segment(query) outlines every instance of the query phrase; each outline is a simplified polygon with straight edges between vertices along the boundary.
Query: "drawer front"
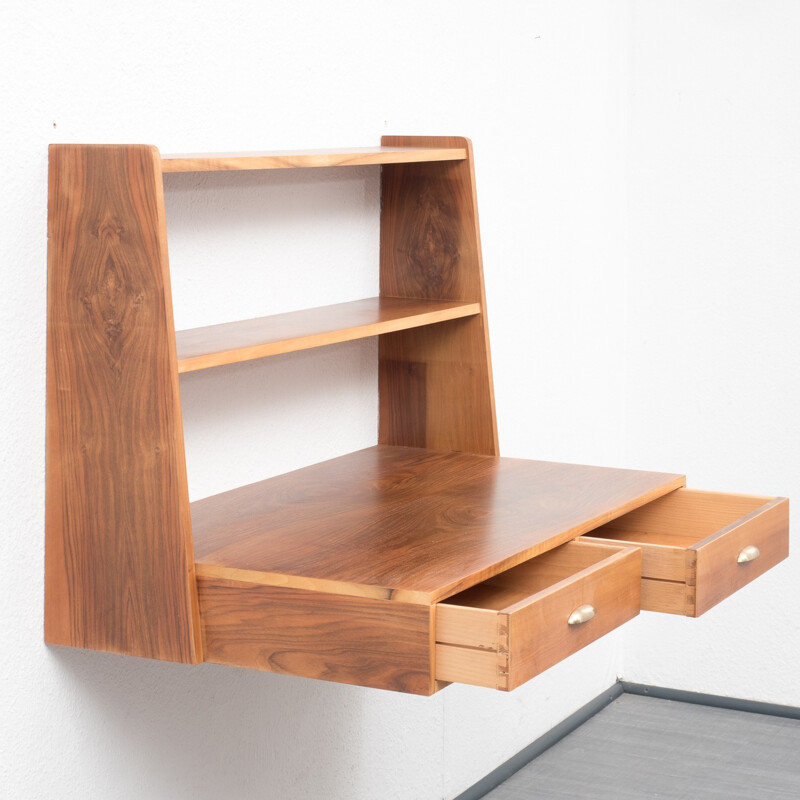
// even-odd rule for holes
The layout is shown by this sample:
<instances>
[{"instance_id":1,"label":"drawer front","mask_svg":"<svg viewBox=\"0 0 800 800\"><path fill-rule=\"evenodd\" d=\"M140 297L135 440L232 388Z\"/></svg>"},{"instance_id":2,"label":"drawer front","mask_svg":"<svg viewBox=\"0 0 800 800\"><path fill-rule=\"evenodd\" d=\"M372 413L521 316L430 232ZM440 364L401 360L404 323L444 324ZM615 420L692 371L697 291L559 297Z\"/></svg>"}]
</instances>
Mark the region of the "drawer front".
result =
<instances>
[{"instance_id":1,"label":"drawer front","mask_svg":"<svg viewBox=\"0 0 800 800\"><path fill-rule=\"evenodd\" d=\"M680 489L604 526L581 540L597 543L604 542L634 546L642 550L642 609L697 617L787 557L789 542L789 501L784 498L764 498L684 489Z\"/></svg>"},{"instance_id":2,"label":"drawer front","mask_svg":"<svg viewBox=\"0 0 800 800\"><path fill-rule=\"evenodd\" d=\"M776 498L715 534L696 544L696 599L695 616L698 616L765 572L788 556L789 538L789 503L787 499Z\"/></svg>"},{"instance_id":3,"label":"drawer front","mask_svg":"<svg viewBox=\"0 0 800 800\"><path fill-rule=\"evenodd\" d=\"M573 542L558 549L565 557L585 556L576 549L591 547L600 560L545 588L538 588L529 596L501 610L441 603L436 606L436 637L435 670L437 679L510 690L515 688L638 614L640 603L641 553L636 549ZM520 566L519 580L525 580L524 565ZM513 569L500 578L509 580Z\"/></svg>"}]
</instances>

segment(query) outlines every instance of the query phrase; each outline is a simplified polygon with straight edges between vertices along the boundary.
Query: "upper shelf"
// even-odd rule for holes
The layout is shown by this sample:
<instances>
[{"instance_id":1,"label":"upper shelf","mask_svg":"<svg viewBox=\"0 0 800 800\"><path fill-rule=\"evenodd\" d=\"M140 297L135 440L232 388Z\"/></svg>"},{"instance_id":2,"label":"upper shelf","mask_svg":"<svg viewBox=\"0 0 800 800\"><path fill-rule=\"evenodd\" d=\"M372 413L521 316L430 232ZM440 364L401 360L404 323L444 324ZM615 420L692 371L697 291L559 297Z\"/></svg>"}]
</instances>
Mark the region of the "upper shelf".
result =
<instances>
[{"instance_id":1,"label":"upper shelf","mask_svg":"<svg viewBox=\"0 0 800 800\"><path fill-rule=\"evenodd\" d=\"M683 475L555 463L390 446L376 446L192 503L191 510L197 577L229 579L423 604L437 601L510 568L684 485Z\"/></svg>"},{"instance_id":2,"label":"upper shelf","mask_svg":"<svg viewBox=\"0 0 800 800\"><path fill-rule=\"evenodd\" d=\"M457 160L465 160L466 148L380 147L366 148L348 148L325 150L254 152L161 155L162 173L240 170L250 170L370 165Z\"/></svg>"},{"instance_id":3,"label":"upper shelf","mask_svg":"<svg viewBox=\"0 0 800 800\"><path fill-rule=\"evenodd\" d=\"M187 372L369 337L479 314L480 303L377 297L252 319L185 330L176 332L179 373Z\"/></svg>"}]
</instances>

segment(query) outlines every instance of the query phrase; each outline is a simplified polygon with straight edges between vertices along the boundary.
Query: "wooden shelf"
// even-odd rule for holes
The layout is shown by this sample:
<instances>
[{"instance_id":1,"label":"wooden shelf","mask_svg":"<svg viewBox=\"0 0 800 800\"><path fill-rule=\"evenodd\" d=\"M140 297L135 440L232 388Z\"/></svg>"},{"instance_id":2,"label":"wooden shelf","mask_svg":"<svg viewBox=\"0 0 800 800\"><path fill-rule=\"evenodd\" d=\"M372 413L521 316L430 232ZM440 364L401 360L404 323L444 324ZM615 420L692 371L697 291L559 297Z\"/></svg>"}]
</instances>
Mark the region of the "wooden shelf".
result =
<instances>
[{"instance_id":1,"label":"wooden shelf","mask_svg":"<svg viewBox=\"0 0 800 800\"><path fill-rule=\"evenodd\" d=\"M480 314L480 303L376 297L356 301L247 320L177 331L178 371L182 373L389 333Z\"/></svg>"},{"instance_id":2,"label":"wooden shelf","mask_svg":"<svg viewBox=\"0 0 800 800\"><path fill-rule=\"evenodd\" d=\"M684 476L668 474L435 451L416 448L377 446L192 503L191 510L197 577L224 579L428 605L484 580L685 485Z\"/></svg>"},{"instance_id":3,"label":"wooden shelf","mask_svg":"<svg viewBox=\"0 0 800 800\"><path fill-rule=\"evenodd\" d=\"M49 170L45 608L45 639L48 643L190 663L210 662L430 696L451 681L510 690L646 609L697 616L771 567L788 553L788 504L785 500L687 491L681 475L501 458L499 453L472 151L465 137L385 137L378 148L166 156L150 145L51 145ZM169 278L163 172L391 164L380 172L379 297L175 333ZM377 335L378 445L190 504L178 373Z\"/></svg>"},{"instance_id":4,"label":"wooden shelf","mask_svg":"<svg viewBox=\"0 0 800 800\"><path fill-rule=\"evenodd\" d=\"M466 149L462 147L374 147L370 148L349 148L324 150L189 154L161 155L161 167L163 173L240 170L251 170L374 165L445 161L457 161L466 159Z\"/></svg>"}]
</instances>

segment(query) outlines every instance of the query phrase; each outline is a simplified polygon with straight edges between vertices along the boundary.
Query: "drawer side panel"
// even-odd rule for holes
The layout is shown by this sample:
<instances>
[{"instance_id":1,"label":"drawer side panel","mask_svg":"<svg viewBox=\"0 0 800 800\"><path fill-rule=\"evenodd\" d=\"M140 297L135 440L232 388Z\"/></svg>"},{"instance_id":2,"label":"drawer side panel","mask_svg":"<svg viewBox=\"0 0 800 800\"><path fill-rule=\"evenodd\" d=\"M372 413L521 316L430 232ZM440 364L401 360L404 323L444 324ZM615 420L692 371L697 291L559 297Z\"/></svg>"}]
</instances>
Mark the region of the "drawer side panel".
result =
<instances>
[{"instance_id":1,"label":"drawer side panel","mask_svg":"<svg viewBox=\"0 0 800 800\"><path fill-rule=\"evenodd\" d=\"M501 622L506 617L491 609L464 607L439 603L435 608L436 620L436 641L440 643L495 650L501 649L508 633L502 629Z\"/></svg>"},{"instance_id":2,"label":"drawer side panel","mask_svg":"<svg viewBox=\"0 0 800 800\"><path fill-rule=\"evenodd\" d=\"M508 667L509 657L507 652L486 650L436 643L436 675L439 680L463 683L501 690L508 690Z\"/></svg>"},{"instance_id":3,"label":"drawer side panel","mask_svg":"<svg viewBox=\"0 0 800 800\"><path fill-rule=\"evenodd\" d=\"M641 610L689 616L695 616L695 591L694 587L681 582L658 580L643 578L641 586Z\"/></svg>"}]
</instances>

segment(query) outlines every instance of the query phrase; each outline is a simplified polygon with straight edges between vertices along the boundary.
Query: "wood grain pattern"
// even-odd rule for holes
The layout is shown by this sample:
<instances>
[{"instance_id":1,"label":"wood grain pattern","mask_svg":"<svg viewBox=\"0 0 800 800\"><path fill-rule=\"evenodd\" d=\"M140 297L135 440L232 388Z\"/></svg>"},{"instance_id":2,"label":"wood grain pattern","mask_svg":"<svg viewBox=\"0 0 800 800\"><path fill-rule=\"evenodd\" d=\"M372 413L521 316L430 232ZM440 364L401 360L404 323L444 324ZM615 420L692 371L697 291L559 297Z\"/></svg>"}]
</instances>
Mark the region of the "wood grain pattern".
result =
<instances>
[{"instance_id":1,"label":"wood grain pattern","mask_svg":"<svg viewBox=\"0 0 800 800\"><path fill-rule=\"evenodd\" d=\"M186 372L343 342L451 320L480 313L480 304L470 303L392 298L368 298L351 302L181 331L177 332L178 372Z\"/></svg>"},{"instance_id":2,"label":"wood grain pattern","mask_svg":"<svg viewBox=\"0 0 800 800\"><path fill-rule=\"evenodd\" d=\"M508 691L508 672L509 656L507 652L486 650L437 643L435 649L436 679L449 682L454 682L506 691Z\"/></svg>"},{"instance_id":3,"label":"wood grain pattern","mask_svg":"<svg viewBox=\"0 0 800 800\"><path fill-rule=\"evenodd\" d=\"M452 598L436 607L436 676L441 679L511 690L638 614L640 603L641 556L637 549L570 542ZM569 614L583 604L591 604L597 610L594 618L580 625L568 625ZM474 626L474 639L469 639L470 619ZM486 652L496 653L494 662Z\"/></svg>"},{"instance_id":4,"label":"wood grain pattern","mask_svg":"<svg viewBox=\"0 0 800 800\"><path fill-rule=\"evenodd\" d=\"M472 150L471 141L461 137L382 137L385 146L405 146L463 148L468 155L464 161L385 166L382 171L381 252L381 296L479 302L482 314L447 326L403 331L382 336L379 344L380 443L498 455L498 445Z\"/></svg>"},{"instance_id":5,"label":"wood grain pattern","mask_svg":"<svg viewBox=\"0 0 800 800\"><path fill-rule=\"evenodd\" d=\"M648 542L646 536L639 536L633 541L626 539L621 532L618 537L611 526L603 526L597 533L602 535L595 536L590 534L580 537L580 541L596 543L617 543L639 548L642 553L642 575L659 580L689 582L694 585L695 553L684 546L672 546Z\"/></svg>"},{"instance_id":6,"label":"wood grain pattern","mask_svg":"<svg viewBox=\"0 0 800 800\"><path fill-rule=\"evenodd\" d=\"M462 160L466 158L466 149L462 147L395 147L349 148L321 150L192 154L162 155L161 168L163 173L214 171L350 166L373 165L434 161Z\"/></svg>"},{"instance_id":7,"label":"wood grain pattern","mask_svg":"<svg viewBox=\"0 0 800 800\"><path fill-rule=\"evenodd\" d=\"M683 488L616 520L604 528L602 534L621 540L623 533L637 533L630 540L673 546L691 545L724 528L733 521L747 515L771 500L771 498L749 495L722 493Z\"/></svg>"},{"instance_id":8,"label":"wood grain pattern","mask_svg":"<svg viewBox=\"0 0 800 800\"><path fill-rule=\"evenodd\" d=\"M775 498L744 517L733 522L725 528L701 541L695 546L697 561L697 580L695 617L703 613L786 558L789 550L789 501L784 498ZM761 555L755 560L748 563L737 564L738 553L747 545L757 545Z\"/></svg>"},{"instance_id":9,"label":"wood grain pattern","mask_svg":"<svg viewBox=\"0 0 800 800\"><path fill-rule=\"evenodd\" d=\"M789 534L788 500L784 499L684 489L679 489L596 530L581 539L589 541L612 541L639 547L642 551L643 609L698 616L788 556ZM737 564L738 553L747 545L756 545L762 552L757 560L743 564Z\"/></svg>"},{"instance_id":10,"label":"wood grain pattern","mask_svg":"<svg viewBox=\"0 0 800 800\"><path fill-rule=\"evenodd\" d=\"M425 695L432 694L435 689L432 674L432 609L427 606L326 594L290 588L264 586L217 579L199 578L198 585L205 642L206 661L312 678Z\"/></svg>"},{"instance_id":11,"label":"wood grain pattern","mask_svg":"<svg viewBox=\"0 0 800 800\"><path fill-rule=\"evenodd\" d=\"M222 565L198 563L195 567L197 577L219 578L261 585L303 589L342 595L423 604L430 604L429 597L426 593L409 590L396 590L386 587L347 581L333 580L274 572L228 567Z\"/></svg>"},{"instance_id":12,"label":"wood grain pattern","mask_svg":"<svg viewBox=\"0 0 800 800\"><path fill-rule=\"evenodd\" d=\"M47 642L184 662L201 661L199 630L167 256L160 164L156 149L144 146L52 145L50 151L48 282L47 470L45 635Z\"/></svg>"},{"instance_id":13,"label":"wood grain pattern","mask_svg":"<svg viewBox=\"0 0 800 800\"><path fill-rule=\"evenodd\" d=\"M502 618L496 611L507 612L511 606L527 601L531 596L551 587L563 580L570 580L578 573L596 565L605 559L622 551L621 547L609 545L604 542L586 543L583 536L574 541L553 549L450 597L436 605L436 641L463 646L497 650L507 633L507 625L501 624Z\"/></svg>"},{"instance_id":14,"label":"wood grain pattern","mask_svg":"<svg viewBox=\"0 0 800 800\"><path fill-rule=\"evenodd\" d=\"M623 549L603 562L576 574L572 581L563 581L541 594L537 602L524 605L518 604L508 609L510 650L509 669L509 691L513 689L638 615L640 606L640 554L635 550ZM583 604L591 604L596 610L596 617L582 624L571 626L566 622L573 611Z\"/></svg>"},{"instance_id":15,"label":"wood grain pattern","mask_svg":"<svg viewBox=\"0 0 800 800\"><path fill-rule=\"evenodd\" d=\"M668 613L686 616L695 616L696 596L694 587L678 581L658 580L643 578L641 584L641 609L661 613Z\"/></svg>"},{"instance_id":16,"label":"wood grain pattern","mask_svg":"<svg viewBox=\"0 0 800 800\"><path fill-rule=\"evenodd\" d=\"M204 575L212 576L214 568L241 569L384 588L392 598L431 603L464 589L594 528L683 484L683 476L392 447L377 446L191 504L196 560Z\"/></svg>"},{"instance_id":17,"label":"wood grain pattern","mask_svg":"<svg viewBox=\"0 0 800 800\"><path fill-rule=\"evenodd\" d=\"M506 643L508 629L501 624L502 619L495 609L478 607L441 602L435 605L435 628L437 641L457 646L498 651Z\"/></svg>"},{"instance_id":18,"label":"wood grain pattern","mask_svg":"<svg viewBox=\"0 0 800 800\"><path fill-rule=\"evenodd\" d=\"M550 550L463 591L439 604L440 609L451 603L458 605L508 612L515 604L527 602L531 595L544 591L564 580L572 580L576 574L595 566L611 556L620 553L624 548L601 544L587 543L581 538Z\"/></svg>"}]
</instances>

